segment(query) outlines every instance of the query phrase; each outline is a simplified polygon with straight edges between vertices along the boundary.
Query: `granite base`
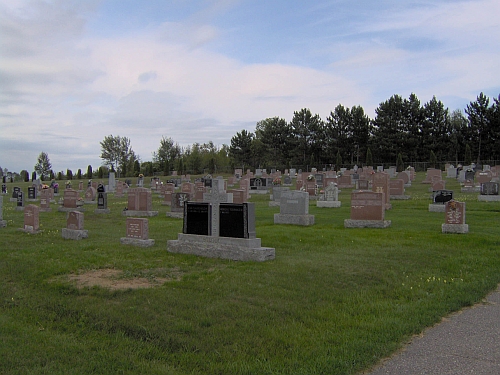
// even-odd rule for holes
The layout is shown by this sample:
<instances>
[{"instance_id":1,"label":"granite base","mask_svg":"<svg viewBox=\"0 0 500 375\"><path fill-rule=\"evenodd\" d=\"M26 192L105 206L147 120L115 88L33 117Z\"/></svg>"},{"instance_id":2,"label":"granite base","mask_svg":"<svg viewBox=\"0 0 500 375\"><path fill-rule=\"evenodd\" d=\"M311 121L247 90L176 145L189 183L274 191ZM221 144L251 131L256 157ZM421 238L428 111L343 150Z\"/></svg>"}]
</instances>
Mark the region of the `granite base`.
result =
<instances>
[{"instance_id":1,"label":"granite base","mask_svg":"<svg viewBox=\"0 0 500 375\"><path fill-rule=\"evenodd\" d=\"M442 224L442 233L444 233L463 234L468 233L468 224Z\"/></svg>"},{"instance_id":2,"label":"granite base","mask_svg":"<svg viewBox=\"0 0 500 375\"><path fill-rule=\"evenodd\" d=\"M391 221L389 220L361 220L345 219L344 222L344 228L387 228L391 226Z\"/></svg>"},{"instance_id":3,"label":"granite base","mask_svg":"<svg viewBox=\"0 0 500 375\"><path fill-rule=\"evenodd\" d=\"M26 233L33 234L38 234L44 231L42 230L35 230L31 227L27 226L23 228L18 228L18 230Z\"/></svg>"},{"instance_id":4,"label":"granite base","mask_svg":"<svg viewBox=\"0 0 500 375\"><path fill-rule=\"evenodd\" d=\"M407 200L411 199L411 196L405 195L391 195L390 198L392 200Z\"/></svg>"},{"instance_id":5,"label":"granite base","mask_svg":"<svg viewBox=\"0 0 500 375\"><path fill-rule=\"evenodd\" d=\"M341 206L341 201L316 201L316 206L320 208L340 208Z\"/></svg>"},{"instance_id":6,"label":"granite base","mask_svg":"<svg viewBox=\"0 0 500 375\"><path fill-rule=\"evenodd\" d=\"M88 230L77 230L73 229L63 228L61 231L62 238L67 239L76 240L80 240L84 238L88 238Z\"/></svg>"},{"instance_id":7,"label":"granite base","mask_svg":"<svg viewBox=\"0 0 500 375\"><path fill-rule=\"evenodd\" d=\"M7 225L7 221L5 220L0 220L0 228L6 227Z\"/></svg>"},{"instance_id":8,"label":"granite base","mask_svg":"<svg viewBox=\"0 0 500 375\"><path fill-rule=\"evenodd\" d=\"M110 214L110 209L95 209L94 212L96 214Z\"/></svg>"},{"instance_id":9,"label":"granite base","mask_svg":"<svg viewBox=\"0 0 500 375\"><path fill-rule=\"evenodd\" d=\"M158 211L144 211L128 210L124 210L123 212L122 210L122 215L126 216L143 217L151 217L156 216L158 215Z\"/></svg>"},{"instance_id":10,"label":"granite base","mask_svg":"<svg viewBox=\"0 0 500 375\"><path fill-rule=\"evenodd\" d=\"M443 204L429 204L429 209L428 207L429 212L440 212L444 213L445 211L445 205Z\"/></svg>"},{"instance_id":11,"label":"granite base","mask_svg":"<svg viewBox=\"0 0 500 375\"><path fill-rule=\"evenodd\" d=\"M315 220L315 216L313 215L298 215L284 214L280 214L276 213L278 214L274 214L274 224L288 224L306 226L314 225Z\"/></svg>"},{"instance_id":12,"label":"granite base","mask_svg":"<svg viewBox=\"0 0 500 375\"><path fill-rule=\"evenodd\" d=\"M361 220L345 219L344 222L344 227L347 228L387 228L391 226L391 221L389 220Z\"/></svg>"},{"instance_id":13,"label":"granite base","mask_svg":"<svg viewBox=\"0 0 500 375\"><path fill-rule=\"evenodd\" d=\"M480 192L480 187L462 187L461 189L461 193L476 193Z\"/></svg>"},{"instance_id":14,"label":"granite base","mask_svg":"<svg viewBox=\"0 0 500 375\"><path fill-rule=\"evenodd\" d=\"M167 212L166 215L168 217L180 219L183 219L184 215L184 213L182 212Z\"/></svg>"},{"instance_id":15,"label":"granite base","mask_svg":"<svg viewBox=\"0 0 500 375\"><path fill-rule=\"evenodd\" d=\"M178 239L167 241L167 252L176 253L188 254L211 258L217 258L234 260L239 261L256 261L260 262L275 259L275 248L261 247L261 238L246 239L240 238L218 237L184 234L178 234Z\"/></svg>"},{"instance_id":16,"label":"granite base","mask_svg":"<svg viewBox=\"0 0 500 375\"><path fill-rule=\"evenodd\" d=\"M121 244L137 246L138 247L150 247L154 245L156 240L152 239L147 239L147 240L132 238L127 237L123 237L119 239Z\"/></svg>"},{"instance_id":17,"label":"granite base","mask_svg":"<svg viewBox=\"0 0 500 375\"><path fill-rule=\"evenodd\" d=\"M478 197L478 201L495 202L500 202L500 195L479 195Z\"/></svg>"}]
</instances>

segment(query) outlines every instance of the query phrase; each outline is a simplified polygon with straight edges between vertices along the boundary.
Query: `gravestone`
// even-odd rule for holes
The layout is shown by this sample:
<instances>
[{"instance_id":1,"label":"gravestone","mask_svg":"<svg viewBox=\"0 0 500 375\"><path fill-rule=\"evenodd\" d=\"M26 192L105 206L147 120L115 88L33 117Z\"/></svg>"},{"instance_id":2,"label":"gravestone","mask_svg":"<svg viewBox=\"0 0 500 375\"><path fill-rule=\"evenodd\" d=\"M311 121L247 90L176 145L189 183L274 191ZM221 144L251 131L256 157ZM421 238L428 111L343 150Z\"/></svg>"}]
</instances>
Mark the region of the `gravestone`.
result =
<instances>
[{"instance_id":1,"label":"gravestone","mask_svg":"<svg viewBox=\"0 0 500 375\"><path fill-rule=\"evenodd\" d=\"M495 182L486 182L481 184L481 195L499 195L499 183Z\"/></svg>"},{"instance_id":2,"label":"gravestone","mask_svg":"<svg viewBox=\"0 0 500 375\"><path fill-rule=\"evenodd\" d=\"M442 180L431 181L431 191L445 190L446 185L446 181Z\"/></svg>"},{"instance_id":3,"label":"gravestone","mask_svg":"<svg viewBox=\"0 0 500 375\"><path fill-rule=\"evenodd\" d=\"M290 190L282 192L280 203L280 213L274 214L274 224L289 224L307 226L314 224L315 216L309 214L309 195L307 192Z\"/></svg>"},{"instance_id":4,"label":"gravestone","mask_svg":"<svg viewBox=\"0 0 500 375\"><path fill-rule=\"evenodd\" d=\"M245 190L241 189L230 189L232 190L228 190L227 192L233 195L233 203L235 203L242 204L247 202L247 200L246 196L247 192Z\"/></svg>"},{"instance_id":5,"label":"gravestone","mask_svg":"<svg viewBox=\"0 0 500 375\"><path fill-rule=\"evenodd\" d=\"M167 183L162 186L162 190L163 200L162 205L166 205L170 206L172 202L172 196L175 192L175 184L171 183Z\"/></svg>"},{"instance_id":6,"label":"gravestone","mask_svg":"<svg viewBox=\"0 0 500 375\"><path fill-rule=\"evenodd\" d=\"M92 185L90 188L89 186L85 192L84 199L84 203L87 204L95 204L95 201L97 193L97 187L94 188Z\"/></svg>"},{"instance_id":7,"label":"gravestone","mask_svg":"<svg viewBox=\"0 0 500 375\"><path fill-rule=\"evenodd\" d=\"M17 203L18 194L21 190L21 188L16 186L16 187L13 188L13 192L11 197L10 200L11 202L15 202Z\"/></svg>"},{"instance_id":8,"label":"gravestone","mask_svg":"<svg viewBox=\"0 0 500 375\"><path fill-rule=\"evenodd\" d=\"M429 184L432 182L432 178L437 176L440 181L442 179L441 170L433 168L428 168L427 170L425 179L422 182L422 183Z\"/></svg>"},{"instance_id":9,"label":"gravestone","mask_svg":"<svg viewBox=\"0 0 500 375\"><path fill-rule=\"evenodd\" d=\"M116 183L115 172L111 172L109 173L108 182L108 191L111 192L115 192L116 188Z\"/></svg>"},{"instance_id":10,"label":"gravestone","mask_svg":"<svg viewBox=\"0 0 500 375\"><path fill-rule=\"evenodd\" d=\"M37 200L37 190L36 186L31 186L33 187L28 187L28 201L32 202Z\"/></svg>"},{"instance_id":11,"label":"gravestone","mask_svg":"<svg viewBox=\"0 0 500 375\"><path fill-rule=\"evenodd\" d=\"M285 175L284 178L284 183L283 181L284 186L292 186L292 179L289 175Z\"/></svg>"},{"instance_id":12,"label":"gravestone","mask_svg":"<svg viewBox=\"0 0 500 375\"><path fill-rule=\"evenodd\" d=\"M389 184L390 178L388 173L383 172L380 172L373 174L372 179L373 177L372 184L372 191L379 193L384 193L385 205L385 210L391 209Z\"/></svg>"},{"instance_id":13,"label":"gravestone","mask_svg":"<svg viewBox=\"0 0 500 375\"><path fill-rule=\"evenodd\" d=\"M369 180L365 179L359 179L356 184L356 188L359 190L370 190L369 184Z\"/></svg>"},{"instance_id":14,"label":"gravestone","mask_svg":"<svg viewBox=\"0 0 500 375\"><path fill-rule=\"evenodd\" d=\"M240 204L234 203L220 203L219 210L219 236L222 237L252 239L256 238L255 225L255 207L253 203L244 203Z\"/></svg>"},{"instance_id":15,"label":"gravestone","mask_svg":"<svg viewBox=\"0 0 500 375\"><path fill-rule=\"evenodd\" d=\"M476 181L480 184L484 183L489 182L492 180L493 176L491 171L489 170L487 171L480 171L476 172L475 177L475 181Z\"/></svg>"},{"instance_id":16,"label":"gravestone","mask_svg":"<svg viewBox=\"0 0 500 375\"><path fill-rule=\"evenodd\" d=\"M1 189L1 194L7 194L7 186L6 184L2 184Z\"/></svg>"},{"instance_id":17,"label":"gravestone","mask_svg":"<svg viewBox=\"0 0 500 375\"><path fill-rule=\"evenodd\" d=\"M49 189L42 189L40 192L40 211L43 212L50 212L51 210L50 204L51 202Z\"/></svg>"},{"instance_id":18,"label":"gravestone","mask_svg":"<svg viewBox=\"0 0 500 375\"><path fill-rule=\"evenodd\" d=\"M324 185L324 175L320 173L318 173L314 175L316 185L320 188L322 188Z\"/></svg>"},{"instance_id":19,"label":"gravestone","mask_svg":"<svg viewBox=\"0 0 500 375\"><path fill-rule=\"evenodd\" d=\"M0 228L6 227L7 223L6 220L3 220L3 196L0 196Z\"/></svg>"},{"instance_id":20,"label":"gravestone","mask_svg":"<svg viewBox=\"0 0 500 375\"><path fill-rule=\"evenodd\" d=\"M79 240L84 238L88 238L88 230L84 230L84 213L77 211L69 211L67 214L67 221L66 228L61 229L61 234L64 239Z\"/></svg>"},{"instance_id":21,"label":"gravestone","mask_svg":"<svg viewBox=\"0 0 500 375\"><path fill-rule=\"evenodd\" d=\"M465 223L465 202L461 202L452 200L446 202L445 207L445 222L442 226L442 233L468 233L468 224Z\"/></svg>"},{"instance_id":22,"label":"gravestone","mask_svg":"<svg viewBox=\"0 0 500 375\"><path fill-rule=\"evenodd\" d=\"M453 191L449 190L437 190L439 191L434 191L432 194L433 203L429 204L429 212L445 212L445 203L453 199Z\"/></svg>"},{"instance_id":23,"label":"gravestone","mask_svg":"<svg viewBox=\"0 0 500 375\"><path fill-rule=\"evenodd\" d=\"M97 209L94 210L94 213L99 214L109 214L110 210L107 206L107 198L108 200L107 194L108 194L105 190L104 185L100 184L99 183L97 190Z\"/></svg>"},{"instance_id":24,"label":"gravestone","mask_svg":"<svg viewBox=\"0 0 500 375\"><path fill-rule=\"evenodd\" d=\"M464 176L465 180L474 181L475 175L475 174L474 170L470 169L466 169L464 173Z\"/></svg>"},{"instance_id":25,"label":"gravestone","mask_svg":"<svg viewBox=\"0 0 500 375\"><path fill-rule=\"evenodd\" d=\"M143 176L139 176L137 182L137 187L142 188L144 185L144 178Z\"/></svg>"},{"instance_id":26,"label":"gravestone","mask_svg":"<svg viewBox=\"0 0 500 375\"><path fill-rule=\"evenodd\" d=\"M158 215L158 211L152 211L152 194L150 189L144 188L129 188L128 191L127 208L121 213L125 216L144 216L149 217Z\"/></svg>"},{"instance_id":27,"label":"gravestone","mask_svg":"<svg viewBox=\"0 0 500 375\"><path fill-rule=\"evenodd\" d=\"M22 191L19 191L17 195L17 199L16 208L17 211L24 211L25 207L25 203L24 194Z\"/></svg>"},{"instance_id":28,"label":"gravestone","mask_svg":"<svg viewBox=\"0 0 500 375\"><path fill-rule=\"evenodd\" d=\"M396 180L391 180L389 181L389 185L390 199L399 200L406 200L411 198L407 195L405 195L404 181L400 179L394 179Z\"/></svg>"},{"instance_id":29,"label":"gravestone","mask_svg":"<svg viewBox=\"0 0 500 375\"><path fill-rule=\"evenodd\" d=\"M35 234L40 233L39 216L39 207L35 205L31 204L25 207L24 214L24 226L20 230L31 234Z\"/></svg>"},{"instance_id":30,"label":"gravestone","mask_svg":"<svg viewBox=\"0 0 500 375\"><path fill-rule=\"evenodd\" d=\"M255 212L253 203L236 204L219 202L217 205L219 212L217 216L220 221L217 226L219 230L219 236L211 232L214 227L212 222L214 205L208 202L203 203L189 202L184 206L185 211L184 218L183 233L178 234L178 240L167 241L167 251L174 253L192 254L207 257L246 261L263 261L275 259L275 248L261 247L261 239L255 237Z\"/></svg>"},{"instance_id":31,"label":"gravestone","mask_svg":"<svg viewBox=\"0 0 500 375\"><path fill-rule=\"evenodd\" d=\"M481 184L481 189L480 194L478 197L478 201L487 201L492 202L492 201L496 202L500 201L499 188L499 183L497 182L487 182Z\"/></svg>"},{"instance_id":32,"label":"gravestone","mask_svg":"<svg viewBox=\"0 0 500 375\"><path fill-rule=\"evenodd\" d=\"M338 187L342 189L343 188L353 188L354 186L350 175L343 175L337 178L338 183Z\"/></svg>"},{"instance_id":33,"label":"gravestone","mask_svg":"<svg viewBox=\"0 0 500 375\"><path fill-rule=\"evenodd\" d=\"M120 244L132 245L140 247L149 247L153 246L155 242L154 239L149 239L149 224L148 219L144 218L135 218L127 217L126 222L126 237L120 238Z\"/></svg>"},{"instance_id":34,"label":"gravestone","mask_svg":"<svg viewBox=\"0 0 500 375\"><path fill-rule=\"evenodd\" d=\"M270 200L269 205L270 207L279 206L282 193L282 192L290 190L289 189L289 187L282 187L278 185L274 185L276 186L272 186L272 192L270 196L271 202Z\"/></svg>"},{"instance_id":35,"label":"gravestone","mask_svg":"<svg viewBox=\"0 0 500 375\"><path fill-rule=\"evenodd\" d=\"M447 178L457 178L457 168L452 165L449 165L447 169Z\"/></svg>"},{"instance_id":36,"label":"gravestone","mask_svg":"<svg viewBox=\"0 0 500 375\"><path fill-rule=\"evenodd\" d=\"M181 193L173 193L171 196L171 207L170 212L167 212L166 215L168 217L179 218L183 218L184 212L184 207L185 203L191 200L191 197L189 193L183 193L179 192Z\"/></svg>"},{"instance_id":37,"label":"gravestone","mask_svg":"<svg viewBox=\"0 0 500 375\"><path fill-rule=\"evenodd\" d=\"M405 171L398 173L396 179L400 179L403 180L405 186L406 185L411 185L411 183L409 175L410 174Z\"/></svg>"},{"instance_id":38,"label":"gravestone","mask_svg":"<svg viewBox=\"0 0 500 375\"><path fill-rule=\"evenodd\" d=\"M337 208L341 207L341 203L338 199L338 188L336 184L332 183L324 188L324 192L316 202L317 207L326 208Z\"/></svg>"},{"instance_id":39,"label":"gravestone","mask_svg":"<svg viewBox=\"0 0 500 375\"><path fill-rule=\"evenodd\" d=\"M78 201L79 195L77 191L72 189L65 189L64 193L63 194L63 206L58 208L58 211L65 212L76 211L74 210L80 211L84 211L83 207L78 204L79 203ZM92 189L91 187L87 189Z\"/></svg>"},{"instance_id":40,"label":"gravestone","mask_svg":"<svg viewBox=\"0 0 500 375\"><path fill-rule=\"evenodd\" d=\"M357 191L353 191L351 194L351 210L350 219L344 220L344 228L388 228L391 224L391 220L385 220L385 198L383 192Z\"/></svg>"},{"instance_id":41,"label":"gravestone","mask_svg":"<svg viewBox=\"0 0 500 375\"><path fill-rule=\"evenodd\" d=\"M212 227L211 222L212 213L211 211L212 207L210 203L202 202L201 203L195 202L185 202L183 206L184 213L183 218L184 218L183 225L183 233L186 234L210 236Z\"/></svg>"}]
</instances>

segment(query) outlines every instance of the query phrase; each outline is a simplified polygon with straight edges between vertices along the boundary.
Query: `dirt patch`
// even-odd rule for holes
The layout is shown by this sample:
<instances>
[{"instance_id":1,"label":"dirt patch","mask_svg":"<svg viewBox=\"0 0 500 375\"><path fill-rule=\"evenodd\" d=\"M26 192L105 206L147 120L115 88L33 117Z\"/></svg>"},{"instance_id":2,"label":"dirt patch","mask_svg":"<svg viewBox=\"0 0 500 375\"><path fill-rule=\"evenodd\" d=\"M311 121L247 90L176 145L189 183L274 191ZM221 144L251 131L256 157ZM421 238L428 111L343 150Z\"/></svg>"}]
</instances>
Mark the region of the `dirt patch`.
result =
<instances>
[{"instance_id":1,"label":"dirt patch","mask_svg":"<svg viewBox=\"0 0 500 375\"><path fill-rule=\"evenodd\" d=\"M78 288L98 286L112 290L121 290L145 288L150 288L162 285L162 284L171 280L166 278L148 278L140 277L122 278L123 274L123 271L114 269L100 269L98 270L94 270L79 274L73 274L68 276L68 280L75 281Z\"/></svg>"}]
</instances>

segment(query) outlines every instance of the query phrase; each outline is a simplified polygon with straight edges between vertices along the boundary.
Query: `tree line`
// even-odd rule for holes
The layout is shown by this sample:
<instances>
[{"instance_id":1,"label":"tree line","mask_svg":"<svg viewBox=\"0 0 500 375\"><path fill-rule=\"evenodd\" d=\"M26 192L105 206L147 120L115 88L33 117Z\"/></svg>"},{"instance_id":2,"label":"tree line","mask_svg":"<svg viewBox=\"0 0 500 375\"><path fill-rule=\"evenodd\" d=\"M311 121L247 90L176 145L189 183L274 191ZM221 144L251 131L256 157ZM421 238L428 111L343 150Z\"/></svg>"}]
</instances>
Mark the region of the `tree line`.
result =
<instances>
[{"instance_id":1,"label":"tree line","mask_svg":"<svg viewBox=\"0 0 500 375\"><path fill-rule=\"evenodd\" d=\"M330 165L337 167L349 165L395 164L400 159L409 164L427 161L438 163L451 162L473 162L500 160L500 95L490 104L490 99L482 93L465 108L465 114L460 110L449 111L442 102L434 97L423 105L413 92L407 100L396 94L376 107L374 120L368 117L361 106L345 107L340 103L325 120L305 108L295 112L290 122L278 117L268 118L257 123L255 133L243 129L231 138L230 156L237 165L260 166L271 166L279 168Z\"/></svg>"}]
</instances>

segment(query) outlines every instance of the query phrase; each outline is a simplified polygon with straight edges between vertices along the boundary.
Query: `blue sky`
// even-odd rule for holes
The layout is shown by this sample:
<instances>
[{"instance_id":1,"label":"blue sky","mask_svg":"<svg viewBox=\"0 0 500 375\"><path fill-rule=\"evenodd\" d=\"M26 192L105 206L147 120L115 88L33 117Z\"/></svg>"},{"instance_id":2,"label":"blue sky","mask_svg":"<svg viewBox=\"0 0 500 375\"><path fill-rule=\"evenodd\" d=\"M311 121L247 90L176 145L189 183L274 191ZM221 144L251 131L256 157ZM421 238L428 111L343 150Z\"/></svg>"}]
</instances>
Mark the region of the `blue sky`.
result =
<instances>
[{"instance_id":1,"label":"blue sky","mask_svg":"<svg viewBox=\"0 0 500 375\"><path fill-rule=\"evenodd\" d=\"M48 152L54 171L85 169L90 163L95 169L101 164L99 143L109 134L129 137L133 148L143 161L151 160L162 136L170 137L182 146L213 141L216 145L229 144L232 136L243 129L254 131L257 121L276 116L291 120L294 111L306 108L325 119L338 104L346 106L361 105L372 119L375 108L395 93L407 98L413 91L424 104L435 96L451 110L462 109L482 91L492 99L500 94L499 62L500 58L500 4L497 0L433 1L306 1L198 0L142 1L120 0L36 0L0 0L0 166L13 171L32 170L40 151Z\"/></svg>"}]
</instances>

